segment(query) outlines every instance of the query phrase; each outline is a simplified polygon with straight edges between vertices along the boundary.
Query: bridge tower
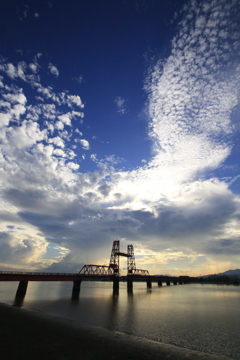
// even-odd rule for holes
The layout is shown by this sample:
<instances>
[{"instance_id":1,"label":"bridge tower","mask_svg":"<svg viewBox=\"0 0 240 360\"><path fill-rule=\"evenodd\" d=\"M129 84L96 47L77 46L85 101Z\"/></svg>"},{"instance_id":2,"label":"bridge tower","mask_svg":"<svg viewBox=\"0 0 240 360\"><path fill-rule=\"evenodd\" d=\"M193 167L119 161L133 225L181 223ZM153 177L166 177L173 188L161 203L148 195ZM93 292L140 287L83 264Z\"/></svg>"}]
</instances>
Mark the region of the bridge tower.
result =
<instances>
[{"instance_id":1,"label":"bridge tower","mask_svg":"<svg viewBox=\"0 0 240 360\"><path fill-rule=\"evenodd\" d=\"M120 242L119 240L115 240L113 243L112 251L111 253L109 267L111 269L113 269L114 275L118 276L120 275L119 270L119 256L121 256L129 258L132 256L128 253L126 253L120 252Z\"/></svg>"},{"instance_id":2,"label":"bridge tower","mask_svg":"<svg viewBox=\"0 0 240 360\"><path fill-rule=\"evenodd\" d=\"M128 245L127 248L127 252L129 256L127 260L127 265L128 275L131 274L135 273L136 269L135 258L134 254L134 250L133 245Z\"/></svg>"},{"instance_id":3,"label":"bridge tower","mask_svg":"<svg viewBox=\"0 0 240 360\"><path fill-rule=\"evenodd\" d=\"M115 240L113 243L110 259L109 268L113 269L114 275L119 275L119 258L120 246L120 242L119 240Z\"/></svg>"},{"instance_id":4,"label":"bridge tower","mask_svg":"<svg viewBox=\"0 0 240 360\"><path fill-rule=\"evenodd\" d=\"M134 251L133 245L128 245L127 249L128 251L127 267L128 271L127 275L132 275L145 276L149 276L149 274L148 270L141 269L137 269L136 266L135 260Z\"/></svg>"}]
</instances>

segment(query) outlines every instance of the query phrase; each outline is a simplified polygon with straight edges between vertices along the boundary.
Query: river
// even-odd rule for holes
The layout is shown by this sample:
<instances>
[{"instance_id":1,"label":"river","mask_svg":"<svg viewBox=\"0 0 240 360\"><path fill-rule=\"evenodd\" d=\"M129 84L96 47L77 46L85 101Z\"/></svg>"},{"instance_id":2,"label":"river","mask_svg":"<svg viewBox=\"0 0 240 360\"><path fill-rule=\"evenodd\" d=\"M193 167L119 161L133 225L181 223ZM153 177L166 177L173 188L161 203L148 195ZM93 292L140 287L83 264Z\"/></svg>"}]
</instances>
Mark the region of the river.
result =
<instances>
[{"instance_id":1,"label":"river","mask_svg":"<svg viewBox=\"0 0 240 360\"><path fill-rule=\"evenodd\" d=\"M134 283L132 293L127 292L127 283L120 283L118 294L113 293L112 282L82 282L80 294L78 299L72 297L72 283L62 282L30 282L24 299L16 299L15 295L18 283L14 282L0 282L0 302L23 307L28 309L51 314L76 321L109 329L193 350L220 355L224 355L234 359L240 360L240 287L231 285L189 284L173 286L165 286L159 287L154 282L151 289L147 289L145 282Z\"/></svg>"}]
</instances>

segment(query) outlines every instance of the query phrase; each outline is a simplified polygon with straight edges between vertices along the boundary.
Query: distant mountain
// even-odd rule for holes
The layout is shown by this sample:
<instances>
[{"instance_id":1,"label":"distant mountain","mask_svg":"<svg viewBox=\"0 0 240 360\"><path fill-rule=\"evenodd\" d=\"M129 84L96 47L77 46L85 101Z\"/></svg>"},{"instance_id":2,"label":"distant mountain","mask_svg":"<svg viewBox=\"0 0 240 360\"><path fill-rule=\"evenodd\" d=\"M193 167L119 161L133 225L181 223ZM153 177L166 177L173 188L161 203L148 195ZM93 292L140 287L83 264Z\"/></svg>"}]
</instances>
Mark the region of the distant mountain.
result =
<instances>
[{"instance_id":1,"label":"distant mountain","mask_svg":"<svg viewBox=\"0 0 240 360\"><path fill-rule=\"evenodd\" d=\"M240 269L237 269L233 270L229 270L222 273L216 274L219 275L224 275L231 276L235 275L240 276Z\"/></svg>"},{"instance_id":2,"label":"distant mountain","mask_svg":"<svg viewBox=\"0 0 240 360\"><path fill-rule=\"evenodd\" d=\"M206 278L216 276L223 276L221 275L230 276L240 276L240 269L236 269L234 270L229 270L222 273L212 274L207 275L203 276L201 276L199 277Z\"/></svg>"},{"instance_id":3,"label":"distant mountain","mask_svg":"<svg viewBox=\"0 0 240 360\"><path fill-rule=\"evenodd\" d=\"M163 276L168 277L176 277L169 274L160 274L162 275L156 274L158 275L154 275L152 276L159 277Z\"/></svg>"}]
</instances>

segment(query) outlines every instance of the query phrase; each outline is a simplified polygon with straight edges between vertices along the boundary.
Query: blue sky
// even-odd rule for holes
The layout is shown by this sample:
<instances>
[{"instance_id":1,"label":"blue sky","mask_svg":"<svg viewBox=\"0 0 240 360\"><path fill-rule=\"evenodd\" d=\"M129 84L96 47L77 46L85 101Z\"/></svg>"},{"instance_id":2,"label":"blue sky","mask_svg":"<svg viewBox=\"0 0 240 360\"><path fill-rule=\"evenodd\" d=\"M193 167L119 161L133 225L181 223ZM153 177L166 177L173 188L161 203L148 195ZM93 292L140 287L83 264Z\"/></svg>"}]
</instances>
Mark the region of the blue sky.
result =
<instances>
[{"instance_id":1,"label":"blue sky","mask_svg":"<svg viewBox=\"0 0 240 360\"><path fill-rule=\"evenodd\" d=\"M12 1L0 3L1 18L0 89L1 196L0 209L0 269L62 271L77 271L86 263L108 264L113 240L120 239L122 252L130 244L134 245L138 268L147 268L152 274L195 275L218 272L239 267L240 253L239 223L240 209L239 135L240 131L239 106L240 53L239 0L167 1L156 0L108 1ZM123 274L126 263L122 260L121 265Z\"/></svg>"}]
</instances>

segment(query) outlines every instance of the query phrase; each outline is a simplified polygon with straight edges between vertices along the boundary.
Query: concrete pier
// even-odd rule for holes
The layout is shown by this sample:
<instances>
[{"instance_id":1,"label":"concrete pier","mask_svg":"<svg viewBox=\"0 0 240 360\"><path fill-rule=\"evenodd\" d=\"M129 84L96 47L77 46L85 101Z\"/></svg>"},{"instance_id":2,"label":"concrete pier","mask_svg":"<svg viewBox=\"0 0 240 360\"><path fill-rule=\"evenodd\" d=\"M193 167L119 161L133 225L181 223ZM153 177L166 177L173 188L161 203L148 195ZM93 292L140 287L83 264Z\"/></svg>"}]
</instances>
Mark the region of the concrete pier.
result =
<instances>
[{"instance_id":1,"label":"concrete pier","mask_svg":"<svg viewBox=\"0 0 240 360\"><path fill-rule=\"evenodd\" d=\"M82 281L80 278L79 280L73 281L72 296L72 300L78 300L79 298L80 291L81 287L81 283Z\"/></svg>"},{"instance_id":2,"label":"concrete pier","mask_svg":"<svg viewBox=\"0 0 240 360\"><path fill-rule=\"evenodd\" d=\"M19 282L18 288L16 294L16 295L21 294L25 295L27 290L28 282L29 281L23 281L23 280Z\"/></svg>"},{"instance_id":3,"label":"concrete pier","mask_svg":"<svg viewBox=\"0 0 240 360\"><path fill-rule=\"evenodd\" d=\"M186 277L154 276L139 273L135 274L130 273L126 276L120 277L119 274L110 275L107 273L100 274L90 273L83 274L75 273L51 273L29 272L30 273L0 271L0 281L15 281L19 282L17 291L15 295L25 295L27 291L28 281L37 281L41 282L50 281L69 281L73 282L72 293L72 299L78 299L80 293L81 283L83 281L92 281L96 280L107 281L113 281L113 291L116 295L119 290L119 282L122 281L127 283L127 288L129 293L132 293L134 282L146 282L147 287L148 289L152 288L152 282L157 282L158 286L162 286L164 282L169 287L171 282L175 285L188 283L190 282L189 277L184 278ZM23 299L23 296L17 296L16 299ZM108 266L103 266L105 273L107 267ZM96 265L91 265L92 268Z\"/></svg>"},{"instance_id":4,"label":"concrete pier","mask_svg":"<svg viewBox=\"0 0 240 360\"><path fill-rule=\"evenodd\" d=\"M75 292L80 292L81 284L82 280L75 280L77 281L73 281L73 287L72 291Z\"/></svg>"},{"instance_id":5,"label":"concrete pier","mask_svg":"<svg viewBox=\"0 0 240 360\"><path fill-rule=\"evenodd\" d=\"M127 279L127 286L128 290L132 289L133 287L133 280L131 279Z\"/></svg>"},{"instance_id":6,"label":"concrete pier","mask_svg":"<svg viewBox=\"0 0 240 360\"><path fill-rule=\"evenodd\" d=\"M80 291L81 287L81 284L82 280L75 280L77 281L73 281L73 291Z\"/></svg>"},{"instance_id":7,"label":"concrete pier","mask_svg":"<svg viewBox=\"0 0 240 360\"><path fill-rule=\"evenodd\" d=\"M119 278L117 277L116 276L113 280L113 289L114 291L118 291L119 289Z\"/></svg>"},{"instance_id":8,"label":"concrete pier","mask_svg":"<svg viewBox=\"0 0 240 360\"><path fill-rule=\"evenodd\" d=\"M151 278L148 278L147 281L147 288L151 288L152 286Z\"/></svg>"}]
</instances>

